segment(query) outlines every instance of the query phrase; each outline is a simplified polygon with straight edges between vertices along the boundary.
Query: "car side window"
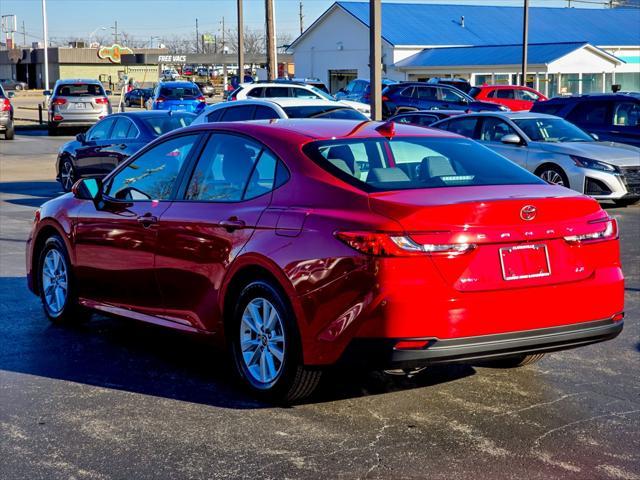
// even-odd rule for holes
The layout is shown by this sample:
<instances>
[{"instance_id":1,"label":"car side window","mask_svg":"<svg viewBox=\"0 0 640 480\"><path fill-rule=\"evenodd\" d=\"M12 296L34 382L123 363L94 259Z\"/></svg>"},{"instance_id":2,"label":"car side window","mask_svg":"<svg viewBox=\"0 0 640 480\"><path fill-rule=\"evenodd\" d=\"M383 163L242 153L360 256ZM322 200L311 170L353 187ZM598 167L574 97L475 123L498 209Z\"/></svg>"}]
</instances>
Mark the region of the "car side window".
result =
<instances>
[{"instance_id":1,"label":"car side window","mask_svg":"<svg viewBox=\"0 0 640 480\"><path fill-rule=\"evenodd\" d=\"M280 118L277 112L272 108L260 105L256 105L253 119L257 120L270 119L275 119Z\"/></svg>"},{"instance_id":2,"label":"car side window","mask_svg":"<svg viewBox=\"0 0 640 480\"><path fill-rule=\"evenodd\" d=\"M252 119L253 115L254 105L246 105L244 106L236 106L225 109L221 117L221 121L241 121L248 120Z\"/></svg>"},{"instance_id":3,"label":"car side window","mask_svg":"<svg viewBox=\"0 0 640 480\"><path fill-rule=\"evenodd\" d=\"M492 117L486 117L483 119L479 139L481 141L496 142L500 142L505 135L512 134L516 134L515 130L503 120Z\"/></svg>"},{"instance_id":4,"label":"car side window","mask_svg":"<svg viewBox=\"0 0 640 480\"><path fill-rule=\"evenodd\" d=\"M492 90L487 94L487 98L496 98L496 96L497 90Z\"/></svg>"},{"instance_id":5,"label":"car side window","mask_svg":"<svg viewBox=\"0 0 640 480\"><path fill-rule=\"evenodd\" d=\"M262 87L252 88L246 95L249 97L256 98L260 98L264 96L264 88Z\"/></svg>"},{"instance_id":6,"label":"car side window","mask_svg":"<svg viewBox=\"0 0 640 480\"><path fill-rule=\"evenodd\" d=\"M207 121L208 123L212 123L220 121L220 119L225 109L220 108L222 109L217 109L206 115Z\"/></svg>"},{"instance_id":7,"label":"car side window","mask_svg":"<svg viewBox=\"0 0 640 480\"><path fill-rule=\"evenodd\" d=\"M442 88L440 90L442 99L443 101L452 102L461 102L463 99L463 97L452 89Z\"/></svg>"},{"instance_id":8,"label":"car side window","mask_svg":"<svg viewBox=\"0 0 640 480\"><path fill-rule=\"evenodd\" d=\"M450 121L446 124L446 129L451 132L471 138L475 135L474 134L477 122L477 117L466 117L464 118L454 119Z\"/></svg>"},{"instance_id":9,"label":"car side window","mask_svg":"<svg viewBox=\"0 0 640 480\"><path fill-rule=\"evenodd\" d=\"M265 90L264 97L270 98L275 97L290 97L290 89L287 87L265 87Z\"/></svg>"},{"instance_id":10,"label":"car side window","mask_svg":"<svg viewBox=\"0 0 640 480\"><path fill-rule=\"evenodd\" d=\"M438 120L438 117L437 117L433 115L417 115L415 118L414 123L421 126L428 126L432 124Z\"/></svg>"},{"instance_id":11,"label":"car side window","mask_svg":"<svg viewBox=\"0 0 640 480\"><path fill-rule=\"evenodd\" d=\"M88 141L100 141L108 138L110 130L115 120L114 118L109 118L100 122L93 127L88 133L86 137Z\"/></svg>"},{"instance_id":12,"label":"car side window","mask_svg":"<svg viewBox=\"0 0 640 480\"><path fill-rule=\"evenodd\" d=\"M625 126L636 127L640 126L640 103L634 102L616 102L614 108L613 121L613 125L620 126Z\"/></svg>"},{"instance_id":13,"label":"car side window","mask_svg":"<svg viewBox=\"0 0 640 480\"><path fill-rule=\"evenodd\" d=\"M437 89L433 87L418 87L416 88L417 92L417 97L422 100L430 100L434 101L437 100Z\"/></svg>"},{"instance_id":14,"label":"car side window","mask_svg":"<svg viewBox=\"0 0 640 480\"><path fill-rule=\"evenodd\" d=\"M134 160L116 174L107 185L105 189L105 194L117 200L142 201L161 200L170 200L178 175L197 140L199 135L183 135L158 144Z\"/></svg>"},{"instance_id":15,"label":"car side window","mask_svg":"<svg viewBox=\"0 0 640 480\"><path fill-rule=\"evenodd\" d=\"M133 130L135 131L135 127L129 119L120 116L117 120L112 132L111 137L113 139L123 139L134 138L137 134L130 135L130 131Z\"/></svg>"},{"instance_id":16,"label":"car side window","mask_svg":"<svg viewBox=\"0 0 640 480\"><path fill-rule=\"evenodd\" d=\"M405 116L400 116L395 119L394 122L404 124L411 124L412 122L412 117L408 115L403 115Z\"/></svg>"},{"instance_id":17,"label":"car side window","mask_svg":"<svg viewBox=\"0 0 640 480\"><path fill-rule=\"evenodd\" d=\"M313 99L317 99L321 98L321 97L312 91L307 89L301 88L292 87L291 89L293 97L300 98Z\"/></svg>"},{"instance_id":18,"label":"car side window","mask_svg":"<svg viewBox=\"0 0 640 480\"><path fill-rule=\"evenodd\" d=\"M193 201L235 202L261 195L272 189L275 176L275 159L266 157L256 174L256 164L262 158L263 148L259 143L241 136L219 133L215 133L209 140L199 159L185 194L185 199Z\"/></svg>"},{"instance_id":19,"label":"car side window","mask_svg":"<svg viewBox=\"0 0 640 480\"><path fill-rule=\"evenodd\" d=\"M506 99L514 99L514 90L512 89L499 89L496 96L497 98Z\"/></svg>"},{"instance_id":20,"label":"car side window","mask_svg":"<svg viewBox=\"0 0 640 480\"><path fill-rule=\"evenodd\" d=\"M402 89L399 93L399 95L403 97L410 98L413 96L414 92L414 87L409 87Z\"/></svg>"},{"instance_id":21,"label":"car side window","mask_svg":"<svg viewBox=\"0 0 640 480\"><path fill-rule=\"evenodd\" d=\"M535 102L535 101L539 100L540 96L533 92L526 90L516 90L516 99L526 101L531 101Z\"/></svg>"},{"instance_id":22,"label":"car side window","mask_svg":"<svg viewBox=\"0 0 640 480\"><path fill-rule=\"evenodd\" d=\"M578 103L572 110L567 116L567 120L572 121L570 122L586 125L602 125L606 124L609 102L603 101L587 101Z\"/></svg>"}]
</instances>

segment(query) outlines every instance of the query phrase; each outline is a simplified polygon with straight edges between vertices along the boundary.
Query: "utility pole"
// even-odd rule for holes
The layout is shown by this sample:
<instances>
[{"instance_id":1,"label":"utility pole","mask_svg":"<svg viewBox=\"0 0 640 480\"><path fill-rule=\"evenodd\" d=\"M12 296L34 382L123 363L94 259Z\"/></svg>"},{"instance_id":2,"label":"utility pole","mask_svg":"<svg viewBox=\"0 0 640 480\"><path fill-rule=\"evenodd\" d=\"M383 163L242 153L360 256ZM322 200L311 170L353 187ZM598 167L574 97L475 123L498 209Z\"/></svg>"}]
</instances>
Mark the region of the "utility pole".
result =
<instances>
[{"instance_id":1,"label":"utility pole","mask_svg":"<svg viewBox=\"0 0 640 480\"><path fill-rule=\"evenodd\" d=\"M265 0L266 22L267 63L268 79L273 80L277 79L278 71L277 65L276 50L275 28L274 19L274 9L273 0Z\"/></svg>"},{"instance_id":2,"label":"utility pole","mask_svg":"<svg viewBox=\"0 0 640 480\"><path fill-rule=\"evenodd\" d=\"M238 63L238 79L239 83L244 83L244 35L243 12L243 0L237 0L237 25L238 30L237 35L238 43L237 47Z\"/></svg>"},{"instance_id":3,"label":"utility pole","mask_svg":"<svg viewBox=\"0 0 640 480\"><path fill-rule=\"evenodd\" d=\"M111 28L115 29L114 30L114 43L117 44L118 44L118 24L116 19L115 24L115 26Z\"/></svg>"},{"instance_id":4,"label":"utility pole","mask_svg":"<svg viewBox=\"0 0 640 480\"><path fill-rule=\"evenodd\" d=\"M371 120L382 120L382 107L381 92L382 88L381 67L381 0L370 0L370 10L369 14L370 22L369 30L370 40L370 94Z\"/></svg>"},{"instance_id":5,"label":"utility pole","mask_svg":"<svg viewBox=\"0 0 640 480\"><path fill-rule=\"evenodd\" d=\"M43 31L44 43L44 75L45 79L44 82L44 90L49 90L49 80L48 57L48 30L47 19L46 4L46 0L42 0Z\"/></svg>"},{"instance_id":6,"label":"utility pole","mask_svg":"<svg viewBox=\"0 0 640 480\"><path fill-rule=\"evenodd\" d=\"M199 46L200 38L199 40L198 22L198 18L196 18L195 21L195 36L196 44L195 42L196 50L196 54L200 53L199 52Z\"/></svg>"},{"instance_id":7,"label":"utility pole","mask_svg":"<svg viewBox=\"0 0 640 480\"><path fill-rule=\"evenodd\" d=\"M300 34L301 36L304 30L303 22L304 18L303 11L303 4L302 0L300 0L299 5L299 22L300 30Z\"/></svg>"},{"instance_id":8,"label":"utility pole","mask_svg":"<svg viewBox=\"0 0 640 480\"><path fill-rule=\"evenodd\" d=\"M524 0L523 25L522 57L522 67L521 80L520 84L524 86L526 85L526 75L528 59L528 16L529 0Z\"/></svg>"},{"instance_id":9,"label":"utility pole","mask_svg":"<svg viewBox=\"0 0 640 480\"><path fill-rule=\"evenodd\" d=\"M27 45L26 38L26 34L25 23L26 22L22 21L22 29L23 41L22 45L26 47Z\"/></svg>"}]
</instances>

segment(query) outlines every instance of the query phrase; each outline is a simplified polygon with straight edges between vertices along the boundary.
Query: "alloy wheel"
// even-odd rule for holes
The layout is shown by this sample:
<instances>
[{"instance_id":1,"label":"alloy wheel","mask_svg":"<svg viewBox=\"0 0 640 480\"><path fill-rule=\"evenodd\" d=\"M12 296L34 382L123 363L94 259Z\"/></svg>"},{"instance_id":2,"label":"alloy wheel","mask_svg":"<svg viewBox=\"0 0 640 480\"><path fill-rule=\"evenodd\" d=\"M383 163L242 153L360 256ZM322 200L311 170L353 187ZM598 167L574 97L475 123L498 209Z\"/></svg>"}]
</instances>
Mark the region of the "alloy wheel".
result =
<instances>
[{"instance_id":1,"label":"alloy wheel","mask_svg":"<svg viewBox=\"0 0 640 480\"><path fill-rule=\"evenodd\" d=\"M564 181L560 173L554 170L545 170L540 174L540 178L549 183L552 184L563 186L565 185Z\"/></svg>"},{"instance_id":2,"label":"alloy wheel","mask_svg":"<svg viewBox=\"0 0 640 480\"><path fill-rule=\"evenodd\" d=\"M243 313L240 328L240 346L242 358L247 371L254 381L264 384L269 384L276 380L282 371L285 352L285 345L284 324L276 307L265 298L259 297L253 299L246 307Z\"/></svg>"},{"instance_id":3,"label":"alloy wheel","mask_svg":"<svg viewBox=\"0 0 640 480\"><path fill-rule=\"evenodd\" d=\"M68 160L66 160L62 163L60 175L62 186L65 191L70 191L74 183L74 171L72 163Z\"/></svg>"},{"instance_id":4,"label":"alloy wheel","mask_svg":"<svg viewBox=\"0 0 640 480\"><path fill-rule=\"evenodd\" d=\"M68 275L66 265L64 259L59 251L55 249L51 249L47 253L44 260L42 268L42 279L43 297L46 303L47 308L55 315L62 311L66 303L68 292Z\"/></svg>"}]
</instances>

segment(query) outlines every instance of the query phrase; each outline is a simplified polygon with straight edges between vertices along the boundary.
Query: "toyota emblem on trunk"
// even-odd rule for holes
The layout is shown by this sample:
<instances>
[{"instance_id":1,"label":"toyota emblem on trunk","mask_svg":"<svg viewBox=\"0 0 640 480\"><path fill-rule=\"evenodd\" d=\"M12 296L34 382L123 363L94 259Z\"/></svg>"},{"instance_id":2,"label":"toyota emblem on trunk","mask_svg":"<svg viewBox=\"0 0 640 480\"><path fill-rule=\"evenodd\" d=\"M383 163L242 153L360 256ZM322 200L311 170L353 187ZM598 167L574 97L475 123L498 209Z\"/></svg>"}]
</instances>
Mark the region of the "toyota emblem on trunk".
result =
<instances>
[{"instance_id":1,"label":"toyota emblem on trunk","mask_svg":"<svg viewBox=\"0 0 640 480\"><path fill-rule=\"evenodd\" d=\"M528 221L533 220L536 216L537 212L537 208L531 205L527 205L522 208L520 212L520 216L523 220Z\"/></svg>"}]
</instances>

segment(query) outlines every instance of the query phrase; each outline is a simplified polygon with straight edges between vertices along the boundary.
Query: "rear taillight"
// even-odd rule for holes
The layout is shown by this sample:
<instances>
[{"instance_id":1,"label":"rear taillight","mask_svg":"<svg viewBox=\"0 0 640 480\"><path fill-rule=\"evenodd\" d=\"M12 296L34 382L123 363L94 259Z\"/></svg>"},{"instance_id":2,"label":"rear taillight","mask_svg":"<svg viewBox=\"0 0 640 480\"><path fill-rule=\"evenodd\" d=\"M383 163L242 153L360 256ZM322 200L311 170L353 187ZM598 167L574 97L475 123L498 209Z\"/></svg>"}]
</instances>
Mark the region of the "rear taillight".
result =
<instances>
[{"instance_id":1,"label":"rear taillight","mask_svg":"<svg viewBox=\"0 0 640 480\"><path fill-rule=\"evenodd\" d=\"M53 106L54 105L63 105L67 103L67 100L63 98L56 98L51 102Z\"/></svg>"},{"instance_id":2,"label":"rear taillight","mask_svg":"<svg viewBox=\"0 0 640 480\"><path fill-rule=\"evenodd\" d=\"M351 231L340 231L335 233L336 238L340 240L352 248L364 254L375 256L409 256L432 255L459 255L469 252L475 248L475 244L466 243L444 244L420 244L416 242L408 236L400 234L396 234L375 232Z\"/></svg>"},{"instance_id":3,"label":"rear taillight","mask_svg":"<svg viewBox=\"0 0 640 480\"><path fill-rule=\"evenodd\" d=\"M204 96L200 96L195 99L199 102L206 102L206 100Z\"/></svg>"},{"instance_id":4,"label":"rear taillight","mask_svg":"<svg viewBox=\"0 0 640 480\"><path fill-rule=\"evenodd\" d=\"M11 104L9 100L5 98L4 100L3 98L1 103L0 101L0 111L9 111L11 107Z\"/></svg>"},{"instance_id":5,"label":"rear taillight","mask_svg":"<svg viewBox=\"0 0 640 480\"><path fill-rule=\"evenodd\" d=\"M618 238L618 225L616 220L612 218L604 218L589 223L598 227L596 231L563 237L565 241L571 244L593 243L603 241L614 240Z\"/></svg>"},{"instance_id":6,"label":"rear taillight","mask_svg":"<svg viewBox=\"0 0 640 480\"><path fill-rule=\"evenodd\" d=\"M388 97L383 95L382 97L382 101L385 102L385 101L389 101L389 98Z\"/></svg>"},{"instance_id":7,"label":"rear taillight","mask_svg":"<svg viewBox=\"0 0 640 480\"><path fill-rule=\"evenodd\" d=\"M156 99L156 103L163 103L166 99L163 97L159 97Z\"/></svg>"},{"instance_id":8,"label":"rear taillight","mask_svg":"<svg viewBox=\"0 0 640 480\"><path fill-rule=\"evenodd\" d=\"M100 104L108 104L109 101L108 98L104 97L99 97L95 99L95 103Z\"/></svg>"}]
</instances>

